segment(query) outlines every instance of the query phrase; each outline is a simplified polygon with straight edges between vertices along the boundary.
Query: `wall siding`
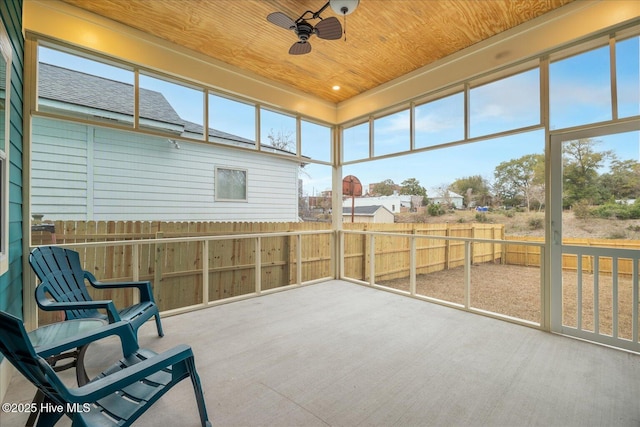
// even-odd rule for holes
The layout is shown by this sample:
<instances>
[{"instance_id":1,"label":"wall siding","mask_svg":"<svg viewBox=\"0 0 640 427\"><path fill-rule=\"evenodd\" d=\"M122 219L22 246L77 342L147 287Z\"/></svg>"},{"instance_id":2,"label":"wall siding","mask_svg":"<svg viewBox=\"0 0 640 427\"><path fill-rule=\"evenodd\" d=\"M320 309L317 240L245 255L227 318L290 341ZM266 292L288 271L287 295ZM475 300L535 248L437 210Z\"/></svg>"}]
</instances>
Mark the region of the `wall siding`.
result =
<instances>
[{"instance_id":1,"label":"wall siding","mask_svg":"<svg viewBox=\"0 0 640 427\"><path fill-rule=\"evenodd\" d=\"M151 220L178 221L297 221L298 186L298 162L260 154L204 144L180 142L181 149L176 149L168 139L42 118L37 118L34 122L32 158L32 212L45 215L45 220ZM216 166L246 169L248 173L248 202L231 202L215 201L214 180Z\"/></svg>"}]
</instances>

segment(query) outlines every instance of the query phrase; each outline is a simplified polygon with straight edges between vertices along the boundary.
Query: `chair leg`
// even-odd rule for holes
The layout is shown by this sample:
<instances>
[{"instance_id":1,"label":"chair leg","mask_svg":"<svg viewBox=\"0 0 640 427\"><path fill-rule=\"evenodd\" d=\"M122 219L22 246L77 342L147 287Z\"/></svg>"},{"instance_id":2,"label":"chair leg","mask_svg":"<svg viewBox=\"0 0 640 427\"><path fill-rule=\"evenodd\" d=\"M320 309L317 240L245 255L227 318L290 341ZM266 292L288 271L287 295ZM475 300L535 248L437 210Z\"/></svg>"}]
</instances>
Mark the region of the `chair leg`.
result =
<instances>
[{"instance_id":1,"label":"chair leg","mask_svg":"<svg viewBox=\"0 0 640 427\"><path fill-rule=\"evenodd\" d=\"M155 314L155 320L157 328L158 334L161 337L165 336L164 335L162 327L159 313L157 314Z\"/></svg>"},{"instance_id":2,"label":"chair leg","mask_svg":"<svg viewBox=\"0 0 640 427\"><path fill-rule=\"evenodd\" d=\"M36 393L32 402L38 410L36 411L32 411L30 414L25 427L33 427L39 414L39 409L44 401L45 395L38 389Z\"/></svg>"},{"instance_id":3,"label":"chair leg","mask_svg":"<svg viewBox=\"0 0 640 427\"><path fill-rule=\"evenodd\" d=\"M38 418L37 422L36 427L54 427L56 424L62 417L66 413L63 411L52 411L48 412L40 412ZM48 398L43 399L43 404L48 404L55 405L55 403L50 400Z\"/></svg>"},{"instance_id":4,"label":"chair leg","mask_svg":"<svg viewBox=\"0 0 640 427\"><path fill-rule=\"evenodd\" d=\"M211 427L212 425L208 418L204 396L202 389L200 380L195 367L195 362L193 358L190 358L184 361L186 362L190 372L190 376L194 390L195 395L200 417L201 421L202 427Z\"/></svg>"}]
</instances>

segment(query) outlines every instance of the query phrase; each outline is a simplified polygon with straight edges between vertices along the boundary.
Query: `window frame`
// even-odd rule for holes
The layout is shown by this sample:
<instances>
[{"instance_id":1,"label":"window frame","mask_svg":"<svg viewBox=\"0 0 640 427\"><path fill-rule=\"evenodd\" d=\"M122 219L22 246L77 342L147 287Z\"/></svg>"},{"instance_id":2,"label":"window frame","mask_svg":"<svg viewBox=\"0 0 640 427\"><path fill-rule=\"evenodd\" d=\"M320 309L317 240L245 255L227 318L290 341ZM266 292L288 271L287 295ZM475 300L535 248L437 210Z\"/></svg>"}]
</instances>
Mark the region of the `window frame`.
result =
<instances>
[{"instance_id":1,"label":"window frame","mask_svg":"<svg viewBox=\"0 0 640 427\"><path fill-rule=\"evenodd\" d=\"M0 275L4 274L8 271L9 263L9 210L10 164L9 155L11 143L10 142L10 114L11 106L10 95L11 89L12 49L8 34L3 24L0 22L0 54L5 62L5 86L4 108L1 110L4 115L4 127L0 129L3 133L3 142L0 146Z\"/></svg>"},{"instance_id":2,"label":"window frame","mask_svg":"<svg viewBox=\"0 0 640 427\"><path fill-rule=\"evenodd\" d=\"M219 202L241 202L245 203L249 201L248 192L249 182L249 178L248 169L244 168L237 167L231 166L225 166L221 165L215 167L214 172L214 201ZM219 173L220 170L224 170L236 172L240 172L244 173L244 192L245 198L231 198L219 197L220 191L220 186L225 184L221 179Z\"/></svg>"}]
</instances>

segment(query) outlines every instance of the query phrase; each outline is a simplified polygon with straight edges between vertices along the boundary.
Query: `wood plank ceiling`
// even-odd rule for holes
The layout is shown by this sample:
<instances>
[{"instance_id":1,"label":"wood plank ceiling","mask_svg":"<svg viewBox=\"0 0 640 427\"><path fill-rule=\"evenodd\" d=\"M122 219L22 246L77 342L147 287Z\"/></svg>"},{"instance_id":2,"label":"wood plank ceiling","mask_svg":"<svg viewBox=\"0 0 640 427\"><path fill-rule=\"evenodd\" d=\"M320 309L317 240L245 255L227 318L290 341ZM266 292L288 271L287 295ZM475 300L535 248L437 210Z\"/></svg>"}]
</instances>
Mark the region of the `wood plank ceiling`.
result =
<instances>
[{"instance_id":1,"label":"wood plank ceiling","mask_svg":"<svg viewBox=\"0 0 640 427\"><path fill-rule=\"evenodd\" d=\"M573 1L569 0L362 0L354 12L346 16L346 39L326 40L313 36L310 40L312 51L304 55L288 55L289 47L298 40L295 33L268 22L265 17L272 12L281 12L295 20L307 10L317 11L325 4L323 0L62 0L67 3L116 21L271 80L297 89L333 103L338 103L417 69ZM326 8L321 17L337 16L331 8ZM342 87L338 92L331 88L335 85Z\"/></svg>"}]
</instances>

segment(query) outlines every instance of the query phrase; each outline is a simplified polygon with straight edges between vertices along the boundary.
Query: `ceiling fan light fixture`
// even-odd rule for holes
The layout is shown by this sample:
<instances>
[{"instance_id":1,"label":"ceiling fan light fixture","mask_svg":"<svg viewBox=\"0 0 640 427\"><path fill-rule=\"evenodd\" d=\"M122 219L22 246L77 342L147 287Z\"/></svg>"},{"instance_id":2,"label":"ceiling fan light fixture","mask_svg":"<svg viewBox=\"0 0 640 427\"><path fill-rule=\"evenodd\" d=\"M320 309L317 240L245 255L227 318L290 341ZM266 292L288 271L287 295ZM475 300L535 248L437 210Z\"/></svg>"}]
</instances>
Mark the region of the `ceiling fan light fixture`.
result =
<instances>
[{"instance_id":1,"label":"ceiling fan light fixture","mask_svg":"<svg viewBox=\"0 0 640 427\"><path fill-rule=\"evenodd\" d=\"M359 4L359 0L330 0L329 2L332 9L336 14L345 16L353 12Z\"/></svg>"}]
</instances>

